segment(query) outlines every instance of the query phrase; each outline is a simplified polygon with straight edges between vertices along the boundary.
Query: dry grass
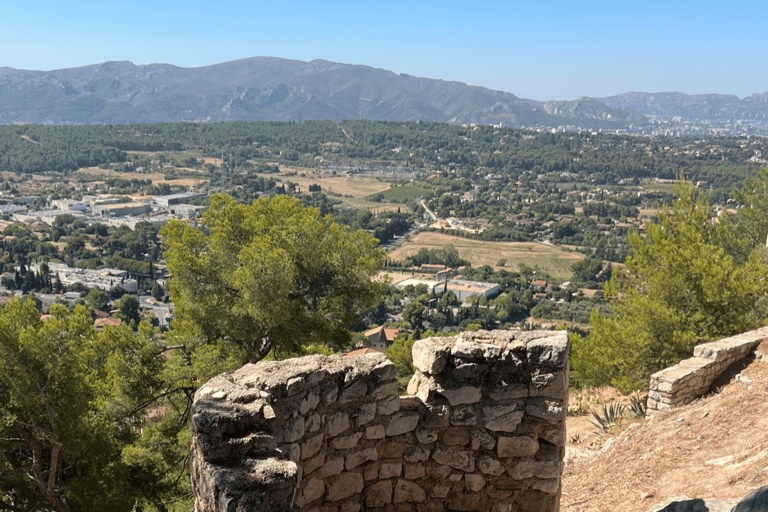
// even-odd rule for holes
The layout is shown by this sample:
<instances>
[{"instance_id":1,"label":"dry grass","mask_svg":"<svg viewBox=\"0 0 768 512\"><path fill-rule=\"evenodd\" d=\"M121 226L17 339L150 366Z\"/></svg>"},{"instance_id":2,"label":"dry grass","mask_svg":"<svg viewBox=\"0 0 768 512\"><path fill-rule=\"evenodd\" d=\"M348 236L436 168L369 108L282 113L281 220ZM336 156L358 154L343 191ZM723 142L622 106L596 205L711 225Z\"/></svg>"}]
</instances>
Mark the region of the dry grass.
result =
<instances>
[{"instance_id":1,"label":"dry grass","mask_svg":"<svg viewBox=\"0 0 768 512\"><path fill-rule=\"evenodd\" d=\"M517 272L522 264L547 272L555 278L560 279L567 279L572 275L571 266L584 257L581 253L569 252L555 246L532 242L494 242L473 240L434 232L421 232L389 254L392 259L399 260L417 253L421 248L432 249L440 249L452 244L458 251L461 257L471 262L474 267L488 265L497 270L504 269ZM497 263L502 259L506 260L505 266L501 267Z\"/></svg>"},{"instance_id":2,"label":"dry grass","mask_svg":"<svg viewBox=\"0 0 768 512\"><path fill-rule=\"evenodd\" d=\"M361 177L334 176L330 173L320 172L313 169L303 168L281 167L281 172L277 174L261 174L265 179L272 178L284 182L291 181L298 184L303 192L308 192L309 186L313 184L320 185L323 192L341 195L343 200L350 198L361 198L390 189L390 183L373 178ZM375 206L382 206L377 203L370 203Z\"/></svg>"}]
</instances>

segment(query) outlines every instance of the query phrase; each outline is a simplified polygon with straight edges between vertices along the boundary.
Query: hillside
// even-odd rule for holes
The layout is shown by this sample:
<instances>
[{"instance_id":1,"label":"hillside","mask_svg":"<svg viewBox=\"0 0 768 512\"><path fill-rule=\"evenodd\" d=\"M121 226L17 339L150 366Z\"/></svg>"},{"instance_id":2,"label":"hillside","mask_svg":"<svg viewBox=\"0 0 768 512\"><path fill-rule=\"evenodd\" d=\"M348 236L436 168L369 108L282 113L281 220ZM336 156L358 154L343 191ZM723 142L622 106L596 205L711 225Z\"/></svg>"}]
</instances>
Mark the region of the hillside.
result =
<instances>
[{"instance_id":1,"label":"hillside","mask_svg":"<svg viewBox=\"0 0 768 512\"><path fill-rule=\"evenodd\" d=\"M643 125L646 118L622 107L614 108L592 100L586 109L578 102L563 102L554 110L543 103L519 98L512 94L454 82L415 77L360 65L350 65L319 60L308 62L267 57L255 57L198 68L182 68L167 64L135 65L129 62L110 62L77 68L48 71L34 71L0 68L0 124L26 123L73 124L192 121L197 122L238 120L243 121L271 120L283 121L363 119L400 121L417 120L457 123L502 124L510 126L548 126L573 125L593 129L621 129L630 124Z\"/></svg>"},{"instance_id":2,"label":"hillside","mask_svg":"<svg viewBox=\"0 0 768 512\"><path fill-rule=\"evenodd\" d=\"M564 471L561 510L567 512L596 512L621 510L642 512L652 510L672 498L678 501L697 498L706 500L710 511L729 511L732 505L753 490L768 483L768 389L768 361L753 360L734 370L719 392L682 408L644 420L636 420L620 434L597 438L587 416L569 417L567 436L571 439L578 433L581 443L569 442L566 458L568 462Z\"/></svg>"}]
</instances>

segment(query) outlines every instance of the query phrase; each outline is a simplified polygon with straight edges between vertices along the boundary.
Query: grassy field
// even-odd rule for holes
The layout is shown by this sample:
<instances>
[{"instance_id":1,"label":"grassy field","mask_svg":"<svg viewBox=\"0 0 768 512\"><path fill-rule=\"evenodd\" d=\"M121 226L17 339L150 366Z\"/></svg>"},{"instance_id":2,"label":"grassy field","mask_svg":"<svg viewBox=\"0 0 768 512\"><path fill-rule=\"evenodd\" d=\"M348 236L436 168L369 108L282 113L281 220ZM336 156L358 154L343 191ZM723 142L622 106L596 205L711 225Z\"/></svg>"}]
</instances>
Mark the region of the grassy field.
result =
<instances>
[{"instance_id":1,"label":"grassy field","mask_svg":"<svg viewBox=\"0 0 768 512\"><path fill-rule=\"evenodd\" d=\"M522 264L548 272L555 279L568 280L572 275L571 266L585 256L579 253L567 251L555 246L533 242L492 242L472 240L433 232L421 232L389 254L392 259L399 260L417 253L421 248L432 249L440 249L448 245L453 245L458 251L461 257L471 262L474 267L488 265L498 269L505 269L516 272ZM503 268L496 264L503 259L507 260Z\"/></svg>"},{"instance_id":2,"label":"grassy field","mask_svg":"<svg viewBox=\"0 0 768 512\"><path fill-rule=\"evenodd\" d=\"M316 184L321 186L323 192L338 194L344 197L363 198L379 192L386 192L390 186L388 182L366 177L350 177L318 172L313 169L281 167L281 172L277 174L260 174L266 179L271 178L283 182L291 181L298 184L303 192L308 192L310 184Z\"/></svg>"},{"instance_id":3,"label":"grassy field","mask_svg":"<svg viewBox=\"0 0 768 512\"><path fill-rule=\"evenodd\" d=\"M430 189L414 185L406 185L389 188L381 193L383 197L383 201L402 203L407 202L409 203L431 191Z\"/></svg>"}]
</instances>

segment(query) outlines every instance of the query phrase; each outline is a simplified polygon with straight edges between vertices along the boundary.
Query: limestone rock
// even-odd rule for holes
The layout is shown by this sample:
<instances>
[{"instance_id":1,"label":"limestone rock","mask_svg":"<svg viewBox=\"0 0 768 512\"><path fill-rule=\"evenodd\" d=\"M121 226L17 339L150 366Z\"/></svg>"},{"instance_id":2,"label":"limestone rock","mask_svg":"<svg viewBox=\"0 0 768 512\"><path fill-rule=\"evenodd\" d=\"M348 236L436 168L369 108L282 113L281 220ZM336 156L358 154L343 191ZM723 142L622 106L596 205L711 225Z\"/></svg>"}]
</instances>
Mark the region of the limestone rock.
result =
<instances>
[{"instance_id":1,"label":"limestone rock","mask_svg":"<svg viewBox=\"0 0 768 512\"><path fill-rule=\"evenodd\" d=\"M426 493L422 487L413 482L405 480L398 480L394 492L394 497L393 502L396 504L406 502L414 502L419 503L425 501L426 497Z\"/></svg>"},{"instance_id":2,"label":"limestone rock","mask_svg":"<svg viewBox=\"0 0 768 512\"><path fill-rule=\"evenodd\" d=\"M366 504L368 508L383 507L392 503L393 491L393 486L391 480L384 480L376 483L368 487L365 492L366 500Z\"/></svg>"},{"instance_id":3,"label":"limestone rock","mask_svg":"<svg viewBox=\"0 0 768 512\"><path fill-rule=\"evenodd\" d=\"M359 473L348 472L328 481L327 488L328 490L326 498L329 501L337 501L345 499L362 492L364 485L363 475Z\"/></svg>"}]
</instances>

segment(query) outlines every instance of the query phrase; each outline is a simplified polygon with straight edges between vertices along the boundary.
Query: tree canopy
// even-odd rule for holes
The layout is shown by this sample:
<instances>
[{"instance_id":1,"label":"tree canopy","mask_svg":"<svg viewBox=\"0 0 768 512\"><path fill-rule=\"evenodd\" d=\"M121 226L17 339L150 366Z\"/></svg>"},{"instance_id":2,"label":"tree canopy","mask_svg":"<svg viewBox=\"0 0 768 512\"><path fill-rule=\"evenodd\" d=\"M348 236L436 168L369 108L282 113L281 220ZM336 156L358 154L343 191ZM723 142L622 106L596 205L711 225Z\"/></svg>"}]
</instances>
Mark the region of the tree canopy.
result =
<instances>
[{"instance_id":1,"label":"tree canopy","mask_svg":"<svg viewBox=\"0 0 768 512\"><path fill-rule=\"evenodd\" d=\"M261 198L248 205L239 204L229 196L219 194L212 197L200 228L177 221L169 221L162 231L167 267L173 277L169 284L171 299L176 306L172 335L190 345L223 343L241 352L243 360L258 361L274 348L294 352L299 345L313 342L339 346L349 339L348 329L362 310L375 304L381 294L383 285L372 281L371 276L383 267L385 255L374 238L361 230L352 232L334 222L330 216L322 217L316 209L303 207L298 200L282 196L271 199Z\"/></svg>"},{"instance_id":2,"label":"tree canopy","mask_svg":"<svg viewBox=\"0 0 768 512\"><path fill-rule=\"evenodd\" d=\"M759 299L768 292L768 269L763 248L752 246L752 251L740 261L733 258L718 242L722 240L716 224L712 222L709 204L688 184L679 184L676 188L677 198L670 211L659 215L660 223L647 226L645 239L634 233L628 238L633 249L624 266L615 271L605 290L605 296L611 298L613 318L602 317L594 310L590 320L592 331L586 340L574 335L572 359L574 381L582 385L613 384L624 391L647 385L649 375L691 355L695 345L762 326L765 315Z\"/></svg>"}]
</instances>

